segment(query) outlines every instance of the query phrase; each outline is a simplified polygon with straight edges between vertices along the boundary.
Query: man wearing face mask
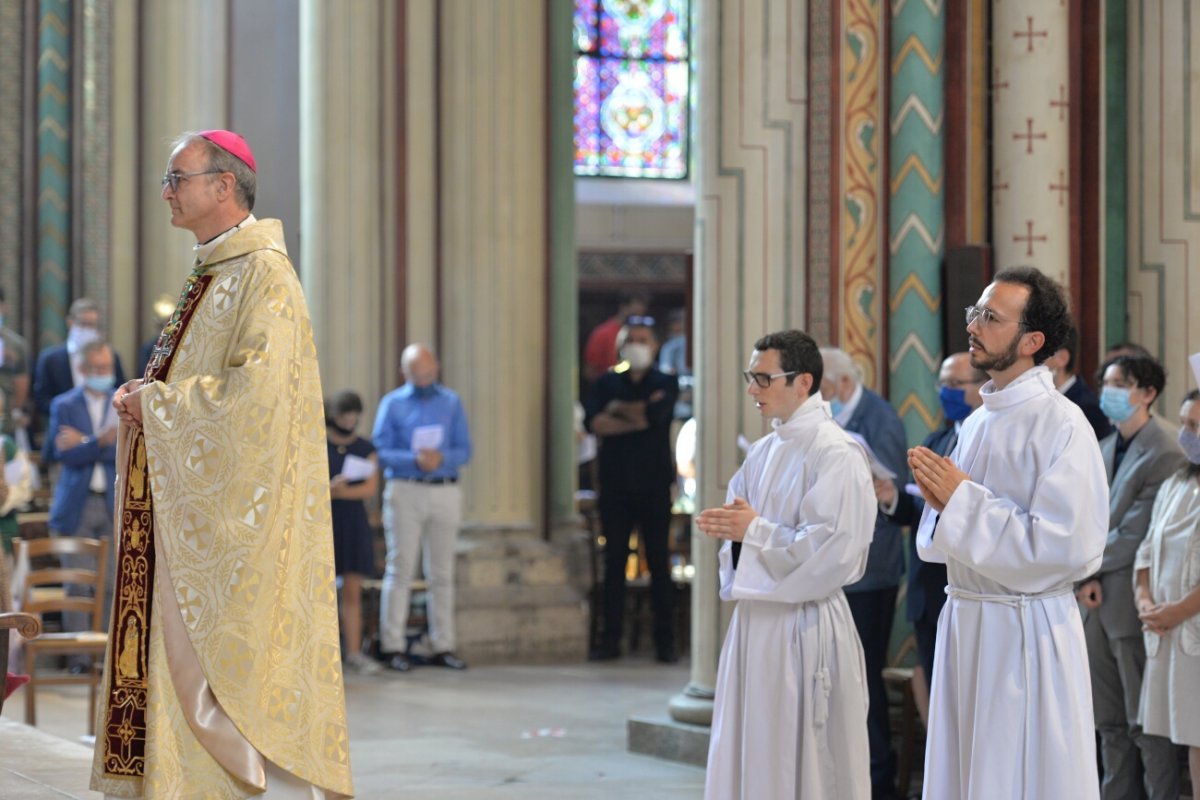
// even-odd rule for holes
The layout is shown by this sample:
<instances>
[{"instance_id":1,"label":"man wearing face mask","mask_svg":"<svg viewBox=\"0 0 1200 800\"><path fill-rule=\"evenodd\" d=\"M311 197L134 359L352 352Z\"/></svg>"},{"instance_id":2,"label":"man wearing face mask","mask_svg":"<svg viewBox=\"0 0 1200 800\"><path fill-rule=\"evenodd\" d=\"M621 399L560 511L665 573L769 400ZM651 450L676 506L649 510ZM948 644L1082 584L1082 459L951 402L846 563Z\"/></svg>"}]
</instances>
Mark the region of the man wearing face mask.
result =
<instances>
[{"instance_id":1,"label":"man wearing face mask","mask_svg":"<svg viewBox=\"0 0 1200 800\"><path fill-rule=\"evenodd\" d=\"M945 564L922 561L917 555L916 538L909 536L910 552L906 602L906 614L915 631L923 681L917 694L917 704L923 716L927 715L928 697L928 682L932 675L938 617L946 601L947 574ZM954 449L963 420L982 404L979 390L987 380L987 374L971 365L969 353L959 352L943 360L939 373L939 397L945 424L926 438L923 445L940 456L948 456ZM894 482L889 480L875 480L875 491L881 513L898 526L915 526L919 523L925 504L923 499L897 490Z\"/></svg>"},{"instance_id":2,"label":"man wearing face mask","mask_svg":"<svg viewBox=\"0 0 1200 800\"><path fill-rule=\"evenodd\" d=\"M409 344L401 354L401 367L406 383L383 397L376 414L372 438L386 479L383 508L387 552L380 607L381 653L388 668L403 673L411 669L406 632L411 588L418 554L425 548L423 566L429 590L429 636L433 654L431 664L458 670L466 669L466 663L455 655L454 576L457 536L462 514L462 494L457 484L460 468L470 460L472 448L465 411L457 393L439 383L440 364L431 350L422 344Z\"/></svg>"},{"instance_id":3,"label":"man wearing face mask","mask_svg":"<svg viewBox=\"0 0 1200 800\"><path fill-rule=\"evenodd\" d=\"M79 358L85 344L101 339L101 313L99 305L92 299L84 297L76 300L71 304L66 319L68 331L66 340L63 344L51 346L42 350L38 357L34 371L33 391L37 414L42 418L49 414L51 402L55 397L83 384L83 374ZM117 386L123 384L125 379L119 356L113 351L114 375Z\"/></svg>"},{"instance_id":4,"label":"man wearing face mask","mask_svg":"<svg viewBox=\"0 0 1200 800\"><path fill-rule=\"evenodd\" d=\"M1169 739L1144 733L1136 721L1146 657L1141 625L1134 600L1133 571L1137 551L1148 531L1159 487L1186 462L1175 437L1152 417L1149 409L1164 389L1165 375L1162 366L1150 357L1118 356L1104 368L1100 407L1117 429L1100 443L1110 487L1110 516L1108 537L1100 570L1080 586L1076 593L1084 609L1084 628L1090 667L1096 726L1101 736L1101 752L1104 771L1100 794L1105 800L1143 796L1138 762L1143 766L1146 794L1151 800L1179 797L1180 789L1176 749Z\"/></svg>"},{"instance_id":5,"label":"man wearing face mask","mask_svg":"<svg viewBox=\"0 0 1200 800\"><path fill-rule=\"evenodd\" d=\"M50 422L46 432L42 459L47 463L62 462L62 469L55 484L48 525L52 535L111 540L114 499L115 464L118 420L111 403L115 382L113 350L106 342L94 340L80 347L79 356L82 385L56 397L49 406ZM106 600L102 623L107 630L114 582L114 558L109 557L105 584ZM88 616L87 612L64 612L65 630L83 630L87 628Z\"/></svg>"},{"instance_id":6,"label":"man wearing face mask","mask_svg":"<svg viewBox=\"0 0 1200 800\"><path fill-rule=\"evenodd\" d=\"M653 367L658 344L653 317L629 316L619 333L617 342L622 361L594 383L586 404L585 427L600 439L599 465L599 509L606 542L603 639L591 655L595 661L620 657L625 597L625 573L632 528L636 526L643 542L650 571L656 657L661 663L676 661L671 615L673 590L669 563L670 489L675 478L670 439L670 424L679 389L675 376L666 374Z\"/></svg>"}]
</instances>

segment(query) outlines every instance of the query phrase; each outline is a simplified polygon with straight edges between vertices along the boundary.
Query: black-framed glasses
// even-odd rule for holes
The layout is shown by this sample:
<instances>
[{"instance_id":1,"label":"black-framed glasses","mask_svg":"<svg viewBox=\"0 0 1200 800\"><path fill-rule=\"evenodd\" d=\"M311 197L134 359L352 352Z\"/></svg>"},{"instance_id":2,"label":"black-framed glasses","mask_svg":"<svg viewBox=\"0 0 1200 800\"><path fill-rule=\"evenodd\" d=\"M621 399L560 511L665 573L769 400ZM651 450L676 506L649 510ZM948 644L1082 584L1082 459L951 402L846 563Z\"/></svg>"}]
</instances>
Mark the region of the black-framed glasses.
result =
<instances>
[{"instance_id":1,"label":"black-framed glasses","mask_svg":"<svg viewBox=\"0 0 1200 800\"><path fill-rule=\"evenodd\" d=\"M772 374L744 371L743 376L747 385L752 381L761 388L765 389L769 388L773 380L780 378L784 378L794 376L800 374L796 371L790 371Z\"/></svg>"},{"instance_id":2,"label":"black-framed glasses","mask_svg":"<svg viewBox=\"0 0 1200 800\"><path fill-rule=\"evenodd\" d=\"M985 306L976 306L972 305L964 308L966 323L968 326L978 320L984 328L995 322L1003 323L1014 322L1021 327L1027 327L1025 323L1019 320L1009 320L998 316L989 308Z\"/></svg>"},{"instance_id":3,"label":"black-framed glasses","mask_svg":"<svg viewBox=\"0 0 1200 800\"><path fill-rule=\"evenodd\" d=\"M635 326L653 328L656 326L656 318L646 315L632 315L625 318L624 325L629 326Z\"/></svg>"},{"instance_id":4,"label":"black-framed glasses","mask_svg":"<svg viewBox=\"0 0 1200 800\"><path fill-rule=\"evenodd\" d=\"M162 179L161 184L164 189L169 186L172 192L177 192L180 184L186 179L197 176L211 174L220 174L222 170L211 169L202 171L182 173L182 172L167 172Z\"/></svg>"}]
</instances>

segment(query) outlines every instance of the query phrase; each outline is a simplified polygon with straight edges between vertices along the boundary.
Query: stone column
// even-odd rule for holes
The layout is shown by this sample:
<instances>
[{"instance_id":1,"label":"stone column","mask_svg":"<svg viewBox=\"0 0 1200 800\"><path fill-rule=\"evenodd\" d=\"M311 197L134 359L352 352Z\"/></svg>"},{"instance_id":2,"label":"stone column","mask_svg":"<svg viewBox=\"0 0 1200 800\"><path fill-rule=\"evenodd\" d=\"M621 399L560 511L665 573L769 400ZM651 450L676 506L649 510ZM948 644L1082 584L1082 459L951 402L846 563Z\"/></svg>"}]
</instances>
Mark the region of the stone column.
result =
<instances>
[{"instance_id":1,"label":"stone column","mask_svg":"<svg viewBox=\"0 0 1200 800\"><path fill-rule=\"evenodd\" d=\"M161 176L168 155L161 144L139 139L138 101L142 77L138 67L140 48L138 18L140 5L117 1L111 8L111 83L108 209L108 259L110 266L109 336L121 355L127 376L134 377L140 345L157 332L150 329L150 321L138 294L139 266L138 262L140 227L145 210L159 211L151 220L154 225L169 229L169 218L156 207L161 201L151 180ZM177 278L176 296L185 276L187 252L180 252L171 265L157 264L149 268ZM149 175L143 172L149 160L142 148L152 150L159 163Z\"/></svg>"},{"instance_id":2,"label":"stone column","mask_svg":"<svg viewBox=\"0 0 1200 800\"><path fill-rule=\"evenodd\" d=\"M142 66L141 79L141 157L137 169L137 198L141 206L141 309L149 309L155 297L164 293L176 297L191 267L194 238L189 232L171 227L168 207L161 199L161 180L170 152L169 142L184 131L227 127L228 45L228 0L157 0L141 4Z\"/></svg>"},{"instance_id":3,"label":"stone column","mask_svg":"<svg viewBox=\"0 0 1200 800\"><path fill-rule=\"evenodd\" d=\"M992 51L994 72L993 95L993 232L996 270L1018 265L1034 266L1066 286L1070 269L1069 168L1069 11L1065 4L1031 0L993 0Z\"/></svg>"},{"instance_id":4,"label":"stone column","mask_svg":"<svg viewBox=\"0 0 1200 800\"><path fill-rule=\"evenodd\" d=\"M944 6L911 2L897 8L891 22L891 84L890 161L891 177L889 214L890 252L890 398L905 424L908 441L919 442L938 424L939 410L936 381L942 344L939 310L941 260L944 238L943 189L943 78Z\"/></svg>"},{"instance_id":5,"label":"stone column","mask_svg":"<svg viewBox=\"0 0 1200 800\"><path fill-rule=\"evenodd\" d=\"M696 416L698 424L698 506L702 508L724 503L727 483L742 459L735 441L740 433L754 440L769 430L746 398L741 375L755 340L767 331L804 326L805 290L806 120L807 4L806 0L700 0L694 4L697 106L696 134L696 323ZM692 548L695 575L692 587L692 670L688 687L669 704L675 721L709 724L723 627L717 593L717 543L694 530Z\"/></svg>"},{"instance_id":6,"label":"stone column","mask_svg":"<svg viewBox=\"0 0 1200 800\"><path fill-rule=\"evenodd\" d=\"M457 583L459 649L467 660L578 659L585 655L587 626L578 589L571 585L558 542L546 542L547 485L562 487L549 479L546 416L558 420L557 404L573 398L573 382L561 375L562 351L549 349L552 336L574 342L574 330L562 331L572 312L548 309L548 285L557 299L563 291L563 268L561 223L549 234L550 221L574 209L569 190L564 195L569 209L547 213L551 168L545 155L548 103L546 90L548 5L544 0L442 0L436 3L414 2L409 5L409 39L424 29L436 46L415 50L411 58L433 67L423 71L408 63L413 96L408 118L416 120L415 106L424 99L433 130L422 128L410 144L411 184L429 187L409 204L424 204L427 215L410 217L408 286L427 303L420 316L409 314L412 331L432 330L442 361L444 383L460 393L469 418L474 453L462 475L465 521L460 543ZM550 156L558 165L564 155L555 149ZM412 148L419 140L428 143L424 152Z\"/></svg>"},{"instance_id":7,"label":"stone column","mask_svg":"<svg viewBox=\"0 0 1200 800\"><path fill-rule=\"evenodd\" d=\"M109 249L111 188L112 44L112 0L82 0L74 5L79 11L75 29L78 35L72 104L76 110L77 162L74 169L75 199L78 212L74 221L72 282L76 295L85 295L96 300L112 320Z\"/></svg>"},{"instance_id":8,"label":"stone column","mask_svg":"<svg viewBox=\"0 0 1200 800\"><path fill-rule=\"evenodd\" d=\"M546 4L537 0L497 0L482 4L467 0L446 0L441 3L440 186L440 347L446 384L461 391L471 424L475 453L465 473L466 518L479 526L539 530L544 486L544 388L546 384L546 220L545 93L539 89L546 66L545 25Z\"/></svg>"},{"instance_id":9,"label":"stone column","mask_svg":"<svg viewBox=\"0 0 1200 800\"><path fill-rule=\"evenodd\" d=\"M384 265L383 246L389 229L385 217L385 188L389 183L383 167L382 121L388 107L381 88L394 47L384 47L393 29L387 24L385 8L394 4L371 0L343 4L334 0L303 0L300 7L300 113L301 231L304 255L298 267L312 318L325 395L349 388L363 397L368 425L377 400L398 382L394 370L387 385L381 385L379 354L391 331L391 271Z\"/></svg>"}]
</instances>

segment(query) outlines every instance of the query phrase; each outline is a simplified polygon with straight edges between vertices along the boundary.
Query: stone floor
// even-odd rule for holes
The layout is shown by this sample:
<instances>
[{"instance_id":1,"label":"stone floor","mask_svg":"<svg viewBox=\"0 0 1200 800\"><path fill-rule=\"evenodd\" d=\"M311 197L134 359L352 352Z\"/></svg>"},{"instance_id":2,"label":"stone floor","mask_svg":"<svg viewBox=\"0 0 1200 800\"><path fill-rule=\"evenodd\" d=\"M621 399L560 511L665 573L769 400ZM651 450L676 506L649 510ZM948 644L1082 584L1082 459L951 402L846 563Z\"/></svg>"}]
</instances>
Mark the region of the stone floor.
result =
<instances>
[{"instance_id":1,"label":"stone floor","mask_svg":"<svg viewBox=\"0 0 1200 800\"><path fill-rule=\"evenodd\" d=\"M661 666L651 661L628 660L604 665L475 667L460 673L438 668L419 668L409 673L347 678L347 697L356 792L359 798L437 797L441 800L473 800L477 798L527 798L531 800L606 798L700 798L703 790L703 770L626 752L626 720L632 715L666 715L666 702L688 682L686 665ZM84 732L86 690L82 686L48 687L38 693L39 730L63 738L64 767L42 775L10 762L15 727L0 723L0 797L100 797L85 790L89 751L77 743ZM23 721L23 688L5 706L3 718Z\"/></svg>"}]
</instances>

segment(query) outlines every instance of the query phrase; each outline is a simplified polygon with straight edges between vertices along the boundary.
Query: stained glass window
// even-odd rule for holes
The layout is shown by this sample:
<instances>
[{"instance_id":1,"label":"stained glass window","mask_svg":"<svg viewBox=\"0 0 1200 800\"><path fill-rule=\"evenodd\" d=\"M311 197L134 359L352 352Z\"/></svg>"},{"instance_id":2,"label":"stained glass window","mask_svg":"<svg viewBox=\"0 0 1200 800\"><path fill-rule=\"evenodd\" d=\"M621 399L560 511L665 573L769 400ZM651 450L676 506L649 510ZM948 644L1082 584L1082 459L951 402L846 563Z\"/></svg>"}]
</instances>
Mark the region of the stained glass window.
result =
<instances>
[{"instance_id":1,"label":"stained glass window","mask_svg":"<svg viewBox=\"0 0 1200 800\"><path fill-rule=\"evenodd\" d=\"M687 177L688 144L689 34L689 0L575 0L575 169L576 175L678 179Z\"/></svg>"}]
</instances>

